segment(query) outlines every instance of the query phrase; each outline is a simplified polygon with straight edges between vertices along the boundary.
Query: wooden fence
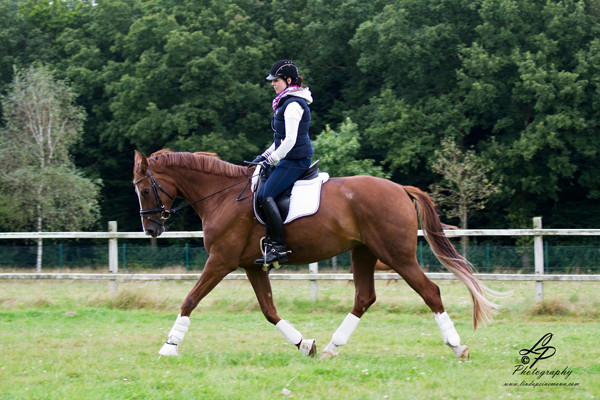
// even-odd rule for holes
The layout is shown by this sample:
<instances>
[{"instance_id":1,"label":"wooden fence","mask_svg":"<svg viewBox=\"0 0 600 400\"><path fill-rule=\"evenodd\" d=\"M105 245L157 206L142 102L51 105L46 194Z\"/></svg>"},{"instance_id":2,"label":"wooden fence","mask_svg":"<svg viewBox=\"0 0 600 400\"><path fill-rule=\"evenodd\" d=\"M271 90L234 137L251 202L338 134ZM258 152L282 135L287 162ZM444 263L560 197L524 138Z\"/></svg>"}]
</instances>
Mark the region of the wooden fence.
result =
<instances>
[{"instance_id":1,"label":"wooden fence","mask_svg":"<svg viewBox=\"0 0 600 400\"><path fill-rule=\"evenodd\" d=\"M110 221L107 232L46 232L28 233L16 232L10 233L0 232L0 239L107 239L109 249L107 274L59 273L0 273L0 279L65 279L88 280L108 280L115 291L118 282L134 280L197 280L200 274L127 274L119 273L118 239L149 239L143 232L118 232L116 221ZM534 236L535 274L475 274L479 279L499 281L536 281L536 300L541 301L543 297L543 281L600 281L600 275L564 274L544 274L543 236L600 236L600 229L542 229L541 217L535 217L533 221L533 229L522 229L446 230L445 234L450 237L471 236ZM270 273L270 280L309 280L311 284L311 299L317 299L317 280L351 280L353 275L346 273L318 273L318 263L309 264L309 274L291 273ZM203 238L203 231L180 231L163 233L160 238ZM452 273L427 273L428 278L436 280L457 279ZM403 279L394 273L377 273L374 279L385 280ZM231 273L224 279L246 279L245 274ZM423 232L419 230L418 235L423 237Z\"/></svg>"}]
</instances>

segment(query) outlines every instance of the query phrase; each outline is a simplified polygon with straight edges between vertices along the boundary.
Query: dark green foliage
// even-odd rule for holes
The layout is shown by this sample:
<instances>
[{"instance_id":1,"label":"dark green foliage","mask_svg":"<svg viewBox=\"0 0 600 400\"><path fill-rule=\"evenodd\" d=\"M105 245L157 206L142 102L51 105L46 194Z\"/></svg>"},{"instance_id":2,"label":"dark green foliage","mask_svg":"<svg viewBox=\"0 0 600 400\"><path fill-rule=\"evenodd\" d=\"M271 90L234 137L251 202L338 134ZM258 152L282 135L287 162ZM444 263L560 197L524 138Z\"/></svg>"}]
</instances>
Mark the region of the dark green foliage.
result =
<instances>
[{"instance_id":1,"label":"dark green foliage","mask_svg":"<svg viewBox=\"0 0 600 400\"><path fill-rule=\"evenodd\" d=\"M103 179L102 227L107 220L118 220L120 230L139 230L137 203L130 184L134 148L148 154L165 147L181 151L213 151L234 164L253 158L271 142L270 107L273 91L264 79L272 62L281 58L294 58L314 96L311 136L315 138L329 126L338 128L349 116L355 125L360 147L355 160L372 160L396 181L425 188L443 179L432 170L442 139L452 139L464 150L472 150L491 165L490 179L503 182L502 192L470 219L472 227L529 227L532 216L543 215L545 227L598 227L600 219L595 203L600 196L599 118L600 62L598 2L502 0L396 1L318 0L314 1L202 0L119 0L59 2L0 0L0 93L5 94L14 70L37 61L52 65L59 77L68 79L87 115L83 138L72 151L75 164L89 177ZM173 229L198 229L199 222L193 216L179 219Z\"/></svg>"}]
</instances>

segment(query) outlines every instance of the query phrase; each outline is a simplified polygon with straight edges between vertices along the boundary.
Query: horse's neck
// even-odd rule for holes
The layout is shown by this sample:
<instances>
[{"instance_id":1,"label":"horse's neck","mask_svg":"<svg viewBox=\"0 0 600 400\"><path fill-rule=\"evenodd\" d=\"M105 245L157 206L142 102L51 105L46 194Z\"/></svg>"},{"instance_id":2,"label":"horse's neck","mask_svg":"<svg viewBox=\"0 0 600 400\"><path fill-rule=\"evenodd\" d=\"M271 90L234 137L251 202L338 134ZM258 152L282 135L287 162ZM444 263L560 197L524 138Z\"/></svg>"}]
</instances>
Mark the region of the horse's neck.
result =
<instances>
[{"instance_id":1,"label":"horse's neck","mask_svg":"<svg viewBox=\"0 0 600 400\"><path fill-rule=\"evenodd\" d=\"M230 198L232 204L235 204L234 200L237 195L243 188L243 178L222 176L199 171L181 170L182 171L177 181L179 186L178 190L182 197L189 203L193 203L193 207L203 221L208 213L210 215L210 210L215 209L221 202L227 202Z\"/></svg>"}]
</instances>

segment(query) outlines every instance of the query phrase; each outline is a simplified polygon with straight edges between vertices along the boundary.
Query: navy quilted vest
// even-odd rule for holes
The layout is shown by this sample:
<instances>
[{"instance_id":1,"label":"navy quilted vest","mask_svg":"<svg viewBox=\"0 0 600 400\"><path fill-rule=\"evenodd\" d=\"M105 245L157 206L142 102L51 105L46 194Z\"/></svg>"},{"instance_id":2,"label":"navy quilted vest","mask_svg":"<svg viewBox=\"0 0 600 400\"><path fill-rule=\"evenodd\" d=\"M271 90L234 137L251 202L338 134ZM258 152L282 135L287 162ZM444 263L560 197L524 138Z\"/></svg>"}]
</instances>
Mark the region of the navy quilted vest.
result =
<instances>
[{"instance_id":1,"label":"navy quilted vest","mask_svg":"<svg viewBox=\"0 0 600 400\"><path fill-rule=\"evenodd\" d=\"M308 158L313 156L314 152L308 133L311 117L310 110L305 100L301 98L293 96L288 96L280 100L278 107L274 110L272 118L272 127L274 131L274 139L275 147L278 148L285 137L285 128L284 113L287 106L293 102L297 102L304 110L301 120L299 124L297 137L295 145L288 153L284 159L293 160Z\"/></svg>"}]
</instances>

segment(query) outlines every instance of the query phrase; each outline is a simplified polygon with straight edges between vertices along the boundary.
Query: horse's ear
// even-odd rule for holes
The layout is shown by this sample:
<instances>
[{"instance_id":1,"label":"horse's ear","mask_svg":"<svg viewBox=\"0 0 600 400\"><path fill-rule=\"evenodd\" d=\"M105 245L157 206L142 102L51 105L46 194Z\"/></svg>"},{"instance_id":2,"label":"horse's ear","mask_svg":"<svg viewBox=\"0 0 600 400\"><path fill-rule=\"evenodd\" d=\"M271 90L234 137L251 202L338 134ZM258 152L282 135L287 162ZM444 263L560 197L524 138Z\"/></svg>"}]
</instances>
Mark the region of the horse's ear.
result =
<instances>
[{"instance_id":1,"label":"horse's ear","mask_svg":"<svg viewBox=\"0 0 600 400\"><path fill-rule=\"evenodd\" d=\"M145 175L148 167L148 162L146 156L142 153L138 152L140 151L135 150L135 159L134 170L138 170L136 171L141 175Z\"/></svg>"}]
</instances>

